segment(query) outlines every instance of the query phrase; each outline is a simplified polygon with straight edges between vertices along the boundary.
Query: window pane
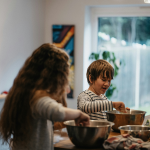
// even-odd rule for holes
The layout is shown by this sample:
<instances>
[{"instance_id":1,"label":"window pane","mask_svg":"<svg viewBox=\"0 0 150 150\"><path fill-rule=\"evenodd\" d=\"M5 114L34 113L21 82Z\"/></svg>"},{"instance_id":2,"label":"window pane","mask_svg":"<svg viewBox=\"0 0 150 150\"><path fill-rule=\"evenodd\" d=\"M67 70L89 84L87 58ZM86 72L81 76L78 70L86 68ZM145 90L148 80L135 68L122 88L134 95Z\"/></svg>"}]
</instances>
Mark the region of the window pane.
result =
<instances>
[{"instance_id":1,"label":"window pane","mask_svg":"<svg viewBox=\"0 0 150 150\"><path fill-rule=\"evenodd\" d=\"M150 55L150 49L146 50L141 50L141 54L140 57L141 55L140 62L141 62L140 65L140 105L143 106L150 106L150 57L149 59ZM150 110L150 107L149 108Z\"/></svg>"},{"instance_id":2,"label":"window pane","mask_svg":"<svg viewBox=\"0 0 150 150\"><path fill-rule=\"evenodd\" d=\"M122 101L129 107L134 107L135 105L135 79L136 73L135 68L136 64L136 50L131 50L133 49L128 50L120 49L119 50L115 50L114 52L117 59L121 59L120 58L124 60L125 64L120 67L119 72L119 73L113 81L112 79L112 83L116 85L117 89L114 93L112 97L111 96L111 100L116 101Z\"/></svg>"},{"instance_id":3,"label":"window pane","mask_svg":"<svg viewBox=\"0 0 150 150\"><path fill-rule=\"evenodd\" d=\"M150 114L150 105L149 101L150 95L150 63L149 59L150 53L150 17L99 17L98 20L98 52L100 52L100 58L104 58L102 56L103 51L107 51L114 52L116 58L116 62L124 61L124 65L120 65L118 74L111 83L115 84L117 88L110 99L114 101L123 101L126 105L128 107L136 109L147 110L147 115Z\"/></svg>"}]
</instances>

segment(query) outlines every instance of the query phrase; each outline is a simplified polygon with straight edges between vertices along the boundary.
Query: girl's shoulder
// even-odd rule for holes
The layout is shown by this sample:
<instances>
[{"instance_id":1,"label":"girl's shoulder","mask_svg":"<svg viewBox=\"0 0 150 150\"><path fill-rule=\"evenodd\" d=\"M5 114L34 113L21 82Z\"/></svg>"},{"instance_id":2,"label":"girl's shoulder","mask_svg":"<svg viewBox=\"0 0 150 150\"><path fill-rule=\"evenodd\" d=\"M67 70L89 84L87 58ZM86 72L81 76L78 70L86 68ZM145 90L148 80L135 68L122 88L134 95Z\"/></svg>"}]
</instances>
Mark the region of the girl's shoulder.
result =
<instances>
[{"instance_id":1,"label":"girl's shoulder","mask_svg":"<svg viewBox=\"0 0 150 150\"><path fill-rule=\"evenodd\" d=\"M49 96L50 98L50 95L47 91L43 90L37 90L34 95L34 97L40 98L41 97Z\"/></svg>"},{"instance_id":2,"label":"girl's shoulder","mask_svg":"<svg viewBox=\"0 0 150 150\"><path fill-rule=\"evenodd\" d=\"M30 103L30 105L35 104L40 98L48 96L49 98L50 96L50 94L43 90L38 90L36 91L35 91L34 95L31 100Z\"/></svg>"}]
</instances>

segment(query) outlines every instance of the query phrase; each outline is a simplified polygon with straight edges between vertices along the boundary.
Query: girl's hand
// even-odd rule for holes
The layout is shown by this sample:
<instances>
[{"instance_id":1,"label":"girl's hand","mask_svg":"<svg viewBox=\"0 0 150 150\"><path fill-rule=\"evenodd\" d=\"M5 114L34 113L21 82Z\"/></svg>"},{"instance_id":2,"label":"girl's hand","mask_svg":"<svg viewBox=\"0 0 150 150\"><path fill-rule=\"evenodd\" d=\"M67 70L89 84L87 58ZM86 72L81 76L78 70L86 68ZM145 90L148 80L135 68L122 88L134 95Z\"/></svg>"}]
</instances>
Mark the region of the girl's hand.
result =
<instances>
[{"instance_id":1,"label":"girl's hand","mask_svg":"<svg viewBox=\"0 0 150 150\"><path fill-rule=\"evenodd\" d=\"M80 126L79 125L81 124L86 125L86 126L90 124L89 122L90 118L88 114L87 116L87 114L82 112L82 111L75 109L68 108L64 107L65 115L65 117L63 121L71 120L75 120L76 125Z\"/></svg>"},{"instance_id":2,"label":"girl's hand","mask_svg":"<svg viewBox=\"0 0 150 150\"><path fill-rule=\"evenodd\" d=\"M89 123L90 118L88 114L87 116L87 114L80 111L80 116L79 117L75 119L75 122L77 126L84 125L82 126L87 126L91 123Z\"/></svg>"}]
</instances>

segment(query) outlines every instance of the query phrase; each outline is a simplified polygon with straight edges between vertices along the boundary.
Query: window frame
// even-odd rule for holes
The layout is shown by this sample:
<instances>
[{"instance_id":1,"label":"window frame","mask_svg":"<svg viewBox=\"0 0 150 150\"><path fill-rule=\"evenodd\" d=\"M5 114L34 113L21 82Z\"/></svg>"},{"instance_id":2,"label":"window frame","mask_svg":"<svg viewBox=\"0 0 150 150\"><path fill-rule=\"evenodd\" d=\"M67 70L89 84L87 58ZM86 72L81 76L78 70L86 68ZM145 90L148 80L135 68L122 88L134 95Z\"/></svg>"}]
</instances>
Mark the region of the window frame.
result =
<instances>
[{"instance_id":1,"label":"window frame","mask_svg":"<svg viewBox=\"0 0 150 150\"><path fill-rule=\"evenodd\" d=\"M91 45L91 49L94 50L90 52L97 51L98 51L98 18L101 17L140 17L138 16L150 17L150 5L142 5L140 6L117 6L93 7L90 8L91 26L91 38L92 36ZM140 49L137 49L138 53L136 61L136 74L135 81L136 79L135 92L135 105L134 109L137 109L139 106L139 95L140 89L139 84L140 80L140 70L139 66L140 62Z\"/></svg>"}]
</instances>

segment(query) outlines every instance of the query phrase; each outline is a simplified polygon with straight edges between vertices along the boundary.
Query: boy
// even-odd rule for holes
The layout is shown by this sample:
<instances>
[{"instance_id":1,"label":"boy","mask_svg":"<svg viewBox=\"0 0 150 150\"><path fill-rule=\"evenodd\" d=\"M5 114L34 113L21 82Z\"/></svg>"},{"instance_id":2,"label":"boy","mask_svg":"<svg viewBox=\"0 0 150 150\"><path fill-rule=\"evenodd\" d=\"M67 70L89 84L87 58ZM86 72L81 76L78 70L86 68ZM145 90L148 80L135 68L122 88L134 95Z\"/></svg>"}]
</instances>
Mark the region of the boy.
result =
<instances>
[{"instance_id":1,"label":"boy","mask_svg":"<svg viewBox=\"0 0 150 150\"><path fill-rule=\"evenodd\" d=\"M125 104L122 102L115 102L109 101L105 95L104 94L109 87L113 78L114 72L114 70L110 63L102 59L100 59L95 61L88 67L86 77L87 75L87 80L89 84L89 88L81 93L79 95L77 101L77 107L82 111L88 114L89 115L91 120L107 120L107 117L105 112L103 111L112 111L114 107L117 111L126 112L125 108Z\"/></svg>"}]
</instances>

